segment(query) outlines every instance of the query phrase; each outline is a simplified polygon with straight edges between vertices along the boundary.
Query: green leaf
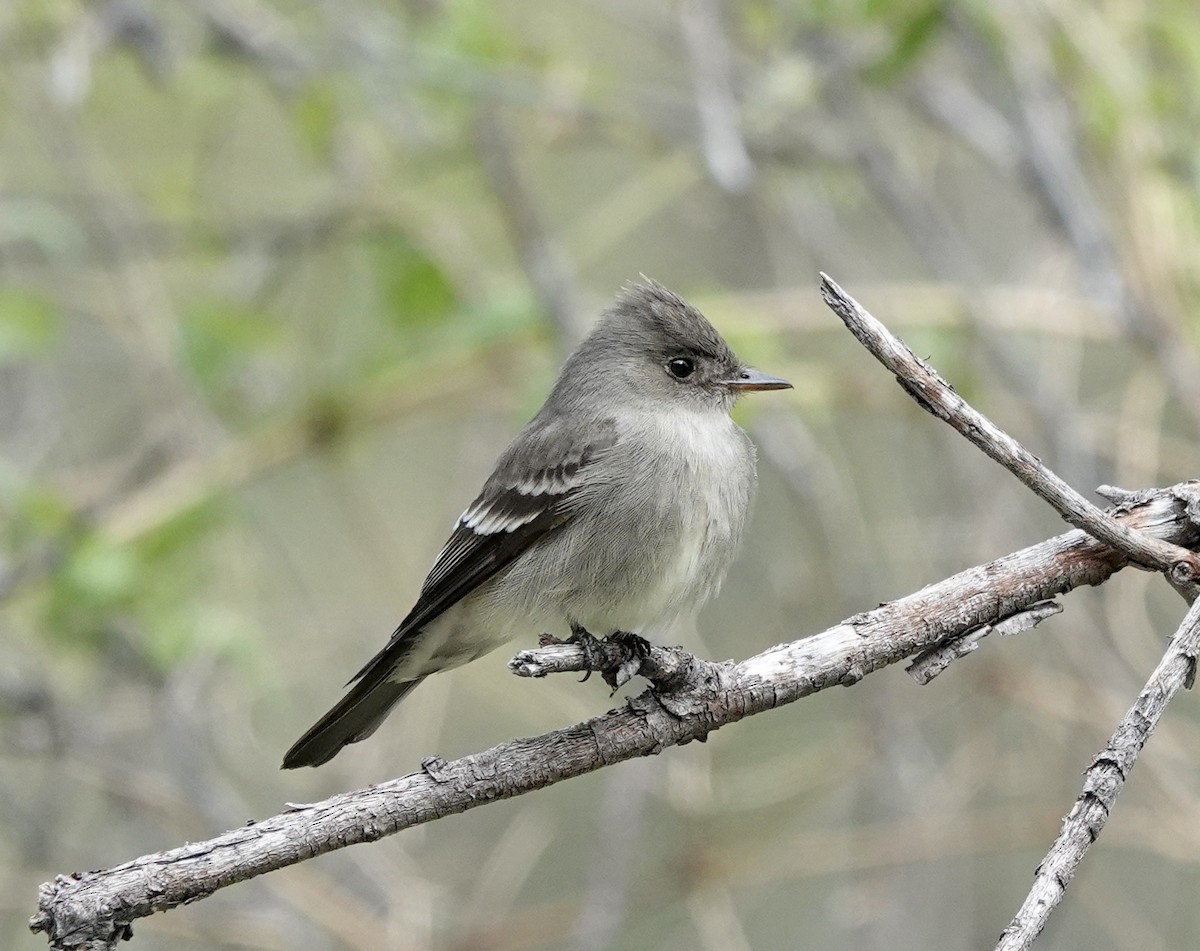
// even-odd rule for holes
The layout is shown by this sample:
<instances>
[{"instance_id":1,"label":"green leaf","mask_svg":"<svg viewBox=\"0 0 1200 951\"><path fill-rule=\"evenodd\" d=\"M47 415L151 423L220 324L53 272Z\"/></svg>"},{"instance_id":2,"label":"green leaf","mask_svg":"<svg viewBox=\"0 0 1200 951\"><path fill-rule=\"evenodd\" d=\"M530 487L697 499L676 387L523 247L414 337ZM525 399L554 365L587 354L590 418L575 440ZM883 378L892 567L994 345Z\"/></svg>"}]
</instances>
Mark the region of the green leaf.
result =
<instances>
[{"instance_id":1,"label":"green leaf","mask_svg":"<svg viewBox=\"0 0 1200 951\"><path fill-rule=\"evenodd\" d=\"M36 292L19 288L0 288L0 363L26 358L45 352L56 337L59 324L59 314L55 305L46 297Z\"/></svg>"},{"instance_id":2,"label":"green leaf","mask_svg":"<svg viewBox=\"0 0 1200 951\"><path fill-rule=\"evenodd\" d=\"M66 578L79 594L91 600L111 603L127 597L132 591L139 572L139 560L132 546L112 543L98 535L90 535L81 541L71 553L65 572Z\"/></svg>"},{"instance_id":3,"label":"green leaf","mask_svg":"<svg viewBox=\"0 0 1200 951\"><path fill-rule=\"evenodd\" d=\"M81 533L61 541L67 547L60 570L52 574L40 625L53 640L76 647L96 648L111 644L113 636L120 637L125 648L134 650L139 660L163 671L198 649L224 649L224 639L232 635L221 630L218 644L203 623L203 612L215 597L212 588L216 547L209 544L214 527L219 524L220 506L212 503L191 507L133 542L117 543L99 533Z\"/></svg>"},{"instance_id":4,"label":"green leaf","mask_svg":"<svg viewBox=\"0 0 1200 951\"><path fill-rule=\"evenodd\" d=\"M59 491L45 485L29 484L22 487L13 498L12 511L13 515L9 528L14 529L15 543L27 542L34 539L66 532L70 527L72 520L72 512L69 504ZM4 491L3 496L9 495Z\"/></svg>"},{"instance_id":5,"label":"green leaf","mask_svg":"<svg viewBox=\"0 0 1200 951\"><path fill-rule=\"evenodd\" d=\"M299 137L318 155L328 158L331 153L339 114L337 90L331 82L313 82L308 85L293 105L293 114Z\"/></svg>"},{"instance_id":6,"label":"green leaf","mask_svg":"<svg viewBox=\"0 0 1200 951\"><path fill-rule=\"evenodd\" d=\"M458 299L454 288L440 265L418 248L403 234L390 234L376 239L371 245L371 256L383 312L395 327L401 329L440 321L457 307Z\"/></svg>"},{"instance_id":7,"label":"green leaf","mask_svg":"<svg viewBox=\"0 0 1200 951\"><path fill-rule=\"evenodd\" d=\"M198 543L220 524L223 511L222 500L209 498L182 509L138 538L135 544L139 559L147 565L162 565L167 558L183 556L186 561L192 546Z\"/></svg>"},{"instance_id":8,"label":"green leaf","mask_svg":"<svg viewBox=\"0 0 1200 951\"><path fill-rule=\"evenodd\" d=\"M866 81L883 84L892 81L911 67L936 37L945 20L945 15L940 3L935 2L926 6L898 25L898 32L890 50L863 71L863 77Z\"/></svg>"},{"instance_id":9,"label":"green leaf","mask_svg":"<svg viewBox=\"0 0 1200 951\"><path fill-rule=\"evenodd\" d=\"M245 410L242 387L251 371L252 362L283 339L282 328L274 315L227 301L201 301L191 308L182 329L183 354L184 362L217 408L232 411Z\"/></svg>"},{"instance_id":10,"label":"green leaf","mask_svg":"<svg viewBox=\"0 0 1200 951\"><path fill-rule=\"evenodd\" d=\"M484 2L462 2L446 5L439 20L440 32L447 47L456 53L465 56L468 62L475 65L500 64L517 57L518 49L509 25L493 4Z\"/></svg>"}]
</instances>

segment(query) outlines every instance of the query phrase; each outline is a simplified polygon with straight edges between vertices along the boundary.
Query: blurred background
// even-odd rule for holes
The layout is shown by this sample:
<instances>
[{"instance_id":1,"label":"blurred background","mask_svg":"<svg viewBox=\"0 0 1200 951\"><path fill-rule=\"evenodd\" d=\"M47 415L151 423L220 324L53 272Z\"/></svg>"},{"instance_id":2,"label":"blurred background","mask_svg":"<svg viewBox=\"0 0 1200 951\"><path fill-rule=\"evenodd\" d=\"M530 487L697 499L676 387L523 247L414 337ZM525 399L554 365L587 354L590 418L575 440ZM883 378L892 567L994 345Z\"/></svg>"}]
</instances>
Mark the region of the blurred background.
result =
<instances>
[{"instance_id":1,"label":"blurred background","mask_svg":"<svg viewBox=\"0 0 1200 951\"><path fill-rule=\"evenodd\" d=\"M613 703L598 680L521 681L506 672L507 650L426 683L374 737L318 771L280 773L279 758L404 615L445 536L500 449L543 400L560 359L624 282L646 273L693 299L748 361L795 381L794 391L744 401L738 416L760 446L760 500L745 552L698 627L708 657L744 657L1065 529L1048 507L910 401L819 302L816 272L825 270L933 362L957 388L1077 487L1162 485L1199 475L1200 18L1191 0L1002 2L378 0L8 0L0 6L0 870L0 944L27 948L37 884L57 873L108 866L417 768L423 755L457 756L604 712ZM1128 570L1101 588L1069 594L1064 615L964 660L924 689L896 667L676 750L284 870L135 925L138 949L895 949L989 948L1020 903L1090 760L1141 687L1184 609L1158 578ZM1176 949L1200 944L1200 718L1191 694L1173 705L1042 942L1057 949Z\"/></svg>"}]
</instances>

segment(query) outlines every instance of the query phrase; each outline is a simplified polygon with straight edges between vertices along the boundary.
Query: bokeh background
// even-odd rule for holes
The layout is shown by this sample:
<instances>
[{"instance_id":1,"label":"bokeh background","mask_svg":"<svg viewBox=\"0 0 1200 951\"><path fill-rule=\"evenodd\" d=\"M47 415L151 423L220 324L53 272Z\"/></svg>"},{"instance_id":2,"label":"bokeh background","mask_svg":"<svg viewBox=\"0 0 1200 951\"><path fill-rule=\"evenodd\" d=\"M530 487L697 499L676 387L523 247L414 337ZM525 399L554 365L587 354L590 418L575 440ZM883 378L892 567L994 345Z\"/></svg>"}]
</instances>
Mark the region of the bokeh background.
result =
<instances>
[{"instance_id":1,"label":"bokeh background","mask_svg":"<svg viewBox=\"0 0 1200 951\"><path fill-rule=\"evenodd\" d=\"M1043 503L907 399L819 302L816 273L824 269L924 354L968 397L1079 488L1165 484L1199 475L1200 17L1191 0L541 2L537 0L8 0L0 6L0 920L4 947L38 947L25 928L39 881L206 837L283 807L405 773L431 752L452 757L603 712L611 704L601 683L519 681L505 671L506 651L425 684L375 737L316 772L280 773L280 756L403 616L447 531L508 439L543 399L561 356L623 283L644 272L692 298L750 361L795 381L794 391L745 400L738 415L760 446L761 495L749 541L721 596L701 617L698 643L711 658L743 657L1064 529ZM1090 761L1137 692L1182 613L1182 602L1155 577L1127 570L1104 587L1068 595L1063 616L965 659L925 689L896 669L724 730L710 740L301 865L135 925L138 949L857 949L988 948L1010 920ZM1177 949L1200 944L1200 718L1190 693L1172 707L1042 943L1057 949Z\"/></svg>"}]
</instances>

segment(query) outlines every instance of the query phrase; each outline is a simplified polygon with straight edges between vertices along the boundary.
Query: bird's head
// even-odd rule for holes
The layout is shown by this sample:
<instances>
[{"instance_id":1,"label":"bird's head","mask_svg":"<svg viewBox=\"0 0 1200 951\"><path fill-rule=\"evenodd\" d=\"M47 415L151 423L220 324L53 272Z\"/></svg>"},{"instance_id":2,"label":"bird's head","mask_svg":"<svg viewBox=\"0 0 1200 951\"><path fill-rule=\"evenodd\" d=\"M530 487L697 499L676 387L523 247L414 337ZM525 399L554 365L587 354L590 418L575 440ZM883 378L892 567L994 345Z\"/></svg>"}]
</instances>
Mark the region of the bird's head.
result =
<instances>
[{"instance_id":1,"label":"bird's head","mask_svg":"<svg viewBox=\"0 0 1200 951\"><path fill-rule=\"evenodd\" d=\"M710 322L694 307L677 294L655 281L647 279L628 285L567 362L559 381L559 387L584 384L590 390L607 392L617 398L679 406L715 405L728 409L740 395L752 391L790 388L790 383L743 364Z\"/></svg>"}]
</instances>

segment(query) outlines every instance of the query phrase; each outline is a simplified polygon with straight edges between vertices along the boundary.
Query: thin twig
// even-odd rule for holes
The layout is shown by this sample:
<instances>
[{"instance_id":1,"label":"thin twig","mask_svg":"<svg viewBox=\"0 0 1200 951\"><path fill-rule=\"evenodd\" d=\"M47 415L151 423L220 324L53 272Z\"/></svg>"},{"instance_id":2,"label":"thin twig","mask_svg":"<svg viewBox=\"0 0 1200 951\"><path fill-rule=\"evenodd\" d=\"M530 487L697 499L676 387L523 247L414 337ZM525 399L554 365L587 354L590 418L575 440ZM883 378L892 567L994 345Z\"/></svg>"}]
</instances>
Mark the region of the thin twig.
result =
<instances>
[{"instance_id":1,"label":"thin twig","mask_svg":"<svg viewBox=\"0 0 1200 951\"><path fill-rule=\"evenodd\" d=\"M732 57L722 21L720 5L714 0L685 0L678 6L684 44L690 65L700 131L701 148L713 179L720 187L733 194L745 193L756 172L741 129L741 113L735 90Z\"/></svg>"},{"instance_id":2,"label":"thin twig","mask_svg":"<svg viewBox=\"0 0 1200 951\"><path fill-rule=\"evenodd\" d=\"M1200 428L1200 360L1181 326L1182 301L1170 307L1171 287L1156 284L1155 276L1135 273L1134 263L1147 255L1147 248L1138 248L1137 228L1126 226L1131 247L1121 247L1104 211L1112 196L1101 196L1087 175L1084 157L1088 152L1070 98L1054 74L1055 52L1045 30L1028 28L1045 13L1032 3L997 9L993 24L1005 38L1000 44L987 40L979 45L997 53L1009 75L1018 119L1015 126L1031 172L1029 178L1045 198L1046 209L1057 219L1073 249L1082 272L1081 285L1105 304L1128 337L1150 352L1182 410ZM1156 242L1150 256L1163 253Z\"/></svg>"},{"instance_id":3,"label":"thin twig","mask_svg":"<svg viewBox=\"0 0 1200 951\"><path fill-rule=\"evenodd\" d=\"M570 265L562 248L543 224L535 200L519 168L511 139L495 103L486 98L481 104L475 127L477 146L483 169L491 185L521 264L542 307L554 322L561 348L568 352L586 335L587 323L579 305Z\"/></svg>"},{"instance_id":4,"label":"thin twig","mask_svg":"<svg viewBox=\"0 0 1200 951\"><path fill-rule=\"evenodd\" d=\"M1003 466L1057 510L1066 521L1123 552L1135 564L1162 571L1181 583L1200 579L1200 557L1154 538L1142 537L1085 499L1014 439L971 406L927 364L827 276L821 275L823 298L856 337L882 364L895 374L900 385L923 408L944 421Z\"/></svg>"},{"instance_id":5,"label":"thin twig","mask_svg":"<svg viewBox=\"0 0 1200 951\"><path fill-rule=\"evenodd\" d=\"M586 886L571 938L571 951L605 951L613 946L621 926L629 915L631 866L640 853L640 847L645 830L647 806L660 771L649 761L633 764L609 776L594 818L596 842L589 855Z\"/></svg>"},{"instance_id":6,"label":"thin twig","mask_svg":"<svg viewBox=\"0 0 1200 951\"><path fill-rule=\"evenodd\" d=\"M1199 598L1189 610L1161 660L1132 707L1120 722L1104 750L1099 753L1086 771L1082 790L1052 847L1037 868L1034 884L1021 907L996 946L996 951L1027 951L1042 931L1050 914L1060 901L1086 851L1099 835L1142 749L1172 698L1195 677L1197 655L1200 650L1200 602Z\"/></svg>"}]
</instances>

